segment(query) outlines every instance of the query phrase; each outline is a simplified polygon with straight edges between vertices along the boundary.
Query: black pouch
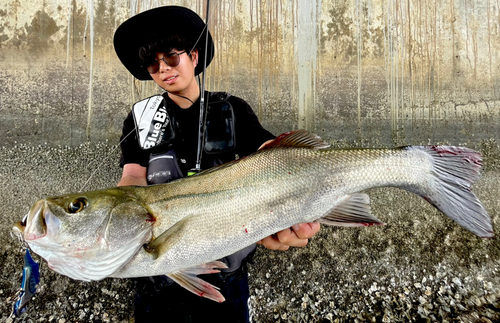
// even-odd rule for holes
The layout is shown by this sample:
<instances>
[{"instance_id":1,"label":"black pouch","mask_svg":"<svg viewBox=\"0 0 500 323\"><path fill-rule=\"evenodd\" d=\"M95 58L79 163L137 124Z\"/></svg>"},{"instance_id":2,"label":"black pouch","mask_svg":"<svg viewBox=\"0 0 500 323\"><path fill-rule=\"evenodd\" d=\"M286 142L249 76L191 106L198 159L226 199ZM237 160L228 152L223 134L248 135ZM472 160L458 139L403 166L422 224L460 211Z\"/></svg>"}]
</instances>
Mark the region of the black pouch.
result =
<instances>
[{"instance_id":1,"label":"black pouch","mask_svg":"<svg viewBox=\"0 0 500 323\"><path fill-rule=\"evenodd\" d=\"M179 178L184 177L178 163L177 157L173 149L170 149L164 152L152 154L150 156L149 163L147 169L147 182L149 185L154 184L161 184L166 183Z\"/></svg>"},{"instance_id":2,"label":"black pouch","mask_svg":"<svg viewBox=\"0 0 500 323\"><path fill-rule=\"evenodd\" d=\"M227 100L230 95L226 93L214 93L206 108L205 119L205 128L204 149L207 154L221 154L219 153L229 152L234 149L236 145L234 121L235 118L232 106ZM217 99L212 102L213 98Z\"/></svg>"}]
</instances>

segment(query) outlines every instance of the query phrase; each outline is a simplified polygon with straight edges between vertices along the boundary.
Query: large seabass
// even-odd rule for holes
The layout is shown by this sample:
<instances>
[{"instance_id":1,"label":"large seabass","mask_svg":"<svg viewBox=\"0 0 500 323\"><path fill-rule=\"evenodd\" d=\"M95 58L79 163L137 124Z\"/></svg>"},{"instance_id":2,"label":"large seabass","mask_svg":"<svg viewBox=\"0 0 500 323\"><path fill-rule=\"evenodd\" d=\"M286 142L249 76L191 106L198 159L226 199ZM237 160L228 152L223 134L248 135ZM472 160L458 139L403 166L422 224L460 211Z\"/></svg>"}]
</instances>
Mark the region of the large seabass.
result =
<instances>
[{"instance_id":1,"label":"large seabass","mask_svg":"<svg viewBox=\"0 0 500 323\"><path fill-rule=\"evenodd\" d=\"M193 292L217 301L224 301L223 297L214 287L197 277L198 274L216 272L226 266L217 260L244 248L276 232L298 223L316 221L335 226L365 226L382 224L370 211L368 195L359 192L372 187L394 186L413 192L423 197L463 227L481 237L493 237L491 220L481 203L471 191L471 186L480 176L481 158L477 152L466 148L446 146L412 146L394 149L331 149L318 137L303 130L284 134L258 152L247 157L171 183L145 187L120 187L48 198L36 202L23 222L16 224L33 251L45 258L51 268L57 272L78 280L98 280L107 277L139 277L165 274Z\"/></svg>"}]
</instances>

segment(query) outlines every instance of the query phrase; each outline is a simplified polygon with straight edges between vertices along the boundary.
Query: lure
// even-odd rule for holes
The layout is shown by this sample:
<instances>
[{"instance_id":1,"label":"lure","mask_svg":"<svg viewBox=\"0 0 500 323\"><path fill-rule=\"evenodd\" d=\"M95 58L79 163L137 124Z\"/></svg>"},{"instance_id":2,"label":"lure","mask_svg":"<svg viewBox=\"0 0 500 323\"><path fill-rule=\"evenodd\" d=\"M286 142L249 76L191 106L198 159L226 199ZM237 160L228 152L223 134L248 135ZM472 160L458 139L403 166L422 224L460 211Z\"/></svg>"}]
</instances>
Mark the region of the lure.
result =
<instances>
[{"instance_id":1,"label":"lure","mask_svg":"<svg viewBox=\"0 0 500 323\"><path fill-rule=\"evenodd\" d=\"M26 305L34 295L36 291L36 288L39 282L39 264L33 260L28 249L25 250L25 251L21 289L18 294L17 299L13 306L12 317L18 317L26 311Z\"/></svg>"}]
</instances>

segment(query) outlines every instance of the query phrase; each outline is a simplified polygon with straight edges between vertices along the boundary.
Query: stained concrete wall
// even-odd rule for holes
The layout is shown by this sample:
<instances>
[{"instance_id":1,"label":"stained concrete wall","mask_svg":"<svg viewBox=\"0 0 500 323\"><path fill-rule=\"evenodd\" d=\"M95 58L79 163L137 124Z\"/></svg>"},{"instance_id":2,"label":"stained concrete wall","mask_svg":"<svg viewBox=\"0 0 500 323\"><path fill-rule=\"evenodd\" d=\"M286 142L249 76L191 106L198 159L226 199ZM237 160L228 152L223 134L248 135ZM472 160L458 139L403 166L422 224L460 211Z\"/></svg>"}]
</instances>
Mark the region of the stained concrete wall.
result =
<instances>
[{"instance_id":1,"label":"stained concrete wall","mask_svg":"<svg viewBox=\"0 0 500 323\"><path fill-rule=\"evenodd\" d=\"M347 2L325 1L212 1L210 27L216 42L216 56L207 73L209 89L229 91L249 101L267 127L276 133L297 128L305 128L319 133L327 139L357 140L374 137L382 144L448 141L454 143L476 143L498 135L500 25L498 3L494 1L384 1L380 0ZM4 145L15 143L79 144L88 141L116 140L121 128L121 121L134 101L160 90L154 85L135 81L120 64L113 50L112 35L117 26L128 17L146 9L163 4L187 5L204 16L203 1L66 1L17 1L0 3L1 43L0 65L2 85L0 95L2 114L1 136Z\"/></svg>"},{"instance_id":2,"label":"stained concrete wall","mask_svg":"<svg viewBox=\"0 0 500 323\"><path fill-rule=\"evenodd\" d=\"M497 224L498 216L500 72L500 4L495 0L397 1L371 0L346 2L329 0L211 1L210 28L216 44L216 57L207 72L208 89L228 91L249 101L266 128L277 134L299 128L314 131L338 147L357 147L447 143L479 149L485 156L485 173L474 189ZM13 1L0 3L0 135L1 203L3 217L0 260L4 269L0 276L0 311L5 318L20 279L20 258L15 241L8 236L12 223L19 220L33 202L40 197L80 190L97 164L102 164L87 189L116 185L120 172L112 146L118 142L122 122L132 103L160 90L152 83L135 81L118 61L112 47L113 32L128 16L166 3L187 6L203 15L204 1L56 1ZM252 271L252 301L256 322L363 321L405 322L411 320L482 322L499 321L500 282L497 277L500 254L497 240L482 241L470 235L416 197L390 188L371 191L373 212L388 225L384 228L353 230L324 228L308 247L284 253L259 250ZM109 280L90 284L70 281L43 268L41 292L24 321L132 321L131 283L124 280Z\"/></svg>"}]
</instances>

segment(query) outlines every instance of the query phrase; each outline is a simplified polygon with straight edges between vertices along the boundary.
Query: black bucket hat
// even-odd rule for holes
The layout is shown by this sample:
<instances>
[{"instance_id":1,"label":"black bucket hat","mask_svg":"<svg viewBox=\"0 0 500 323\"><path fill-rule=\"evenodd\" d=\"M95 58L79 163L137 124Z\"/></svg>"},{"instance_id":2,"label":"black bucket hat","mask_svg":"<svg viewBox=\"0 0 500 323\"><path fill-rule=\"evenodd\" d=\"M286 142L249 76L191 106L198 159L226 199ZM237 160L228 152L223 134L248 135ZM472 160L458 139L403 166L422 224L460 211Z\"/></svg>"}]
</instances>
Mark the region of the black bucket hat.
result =
<instances>
[{"instance_id":1,"label":"black bucket hat","mask_svg":"<svg viewBox=\"0 0 500 323\"><path fill-rule=\"evenodd\" d=\"M203 66L205 58L205 48L206 32L208 32L208 50L206 66L212 61L214 53L214 46L211 34L208 29L204 29L205 25L204 21L193 11L187 8L178 6L165 6L148 10L138 14L130 18L121 24L117 29L114 36L114 47L117 55L123 64L136 79L143 80L153 80L146 68L141 66L141 61L139 57L139 50L150 34L165 30L169 33L185 37L194 43L198 40L198 44L196 46L199 50L198 64L195 69L195 75L200 74L203 70Z\"/></svg>"}]
</instances>

